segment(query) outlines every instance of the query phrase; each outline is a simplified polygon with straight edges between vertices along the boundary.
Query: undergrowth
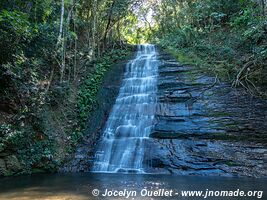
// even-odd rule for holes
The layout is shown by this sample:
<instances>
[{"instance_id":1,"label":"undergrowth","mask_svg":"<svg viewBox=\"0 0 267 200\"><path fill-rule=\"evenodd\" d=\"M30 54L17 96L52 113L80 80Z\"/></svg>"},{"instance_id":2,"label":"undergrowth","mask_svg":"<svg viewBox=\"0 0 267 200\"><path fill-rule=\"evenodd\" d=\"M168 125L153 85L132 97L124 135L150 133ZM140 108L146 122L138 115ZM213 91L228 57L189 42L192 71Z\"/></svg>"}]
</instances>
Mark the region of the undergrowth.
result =
<instances>
[{"instance_id":1,"label":"undergrowth","mask_svg":"<svg viewBox=\"0 0 267 200\"><path fill-rule=\"evenodd\" d=\"M27 174L45 172L51 172L56 171L63 161L65 156L73 152L79 140L83 137L86 126L86 122L97 101L97 94L106 73L114 63L118 62L127 58L132 51L127 46L127 49L115 49L106 53L100 58L90 63L86 64L87 71L87 75L81 75L81 80L77 87L73 85L68 87L52 88L48 93L49 95L40 110L36 110L34 114L28 114L28 110L22 111L17 117L16 123L3 122L0 127L0 155L11 155L4 158L6 162L15 165L6 169L0 167L0 174L7 176L17 174Z\"/></svg>"},{"instance_id":2,"label":"undergrowth","mask_svg":"<svg viewBox=\"0 0 267 200\"><path fill-rule=\"evenodd\" d=\"M249 1L231 1L232 4L237 4L234 8L230 3L226 4L221 1L202 1L180 5L178 14L181 17L174 20L169 20L172 24L174 28L167 31L163 28L166 22L164 17L159 17L160 25L154 34L154 41L175 56L182 64L186 64L198 67L201 71L206 72L215 76L219 79L230 82L234 87L243 86L251 95L266 96L267 80L266 82L267 69L266 65L267 61L267 16L262 12L262 8L256 3L248 0Z\"/></svg>"},{"instance_id":3,"label":"undergrowth","mask_svg":"<svg viewBox=\"0 0 267 200\"><path fill-rule=\"evenodd\" d=\"M126 49L117 49L107 53L101 58L94 63L94 68L93 72L88 75L85 79L78 92L77 108L78 112L78 125L76 129L72 132L71 137L71 145L73 148L80 138L84 135L84 131L86 127L87 123L87 119L90 117L90 113L95 109L97 102L97 94L101 85L106 72L110 69L111 65L119 61L127 59L132 52L130 48ZM72 149L70 147L70 152Z\"/></svg>"}]
</instances>

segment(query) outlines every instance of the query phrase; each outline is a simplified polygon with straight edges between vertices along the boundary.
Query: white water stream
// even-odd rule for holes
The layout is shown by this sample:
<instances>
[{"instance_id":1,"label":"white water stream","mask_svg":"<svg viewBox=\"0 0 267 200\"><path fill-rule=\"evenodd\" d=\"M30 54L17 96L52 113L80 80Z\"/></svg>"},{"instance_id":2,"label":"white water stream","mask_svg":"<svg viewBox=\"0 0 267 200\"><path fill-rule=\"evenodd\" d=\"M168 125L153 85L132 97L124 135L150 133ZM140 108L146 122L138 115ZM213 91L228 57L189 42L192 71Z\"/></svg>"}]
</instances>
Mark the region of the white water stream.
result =
<instances>
[{"instance_id":1,"label":"white water stream","mask_svg":"<svg viewBox=\"0 0 267 200\"><path fill-rule=\"evenodd\" d=\"M139 45L136 58L128 63L120 91L106 124L103 135L96 154L96 159L92 171L99 172L128 172L143 173L144 171L142 163L145 149L145 140L148 138L154 123L154 118L157 98L156 94L157 90L157 84L158 66L157 53L154 45L146 44L144 45Z\"/></svg>"}]
</instances>

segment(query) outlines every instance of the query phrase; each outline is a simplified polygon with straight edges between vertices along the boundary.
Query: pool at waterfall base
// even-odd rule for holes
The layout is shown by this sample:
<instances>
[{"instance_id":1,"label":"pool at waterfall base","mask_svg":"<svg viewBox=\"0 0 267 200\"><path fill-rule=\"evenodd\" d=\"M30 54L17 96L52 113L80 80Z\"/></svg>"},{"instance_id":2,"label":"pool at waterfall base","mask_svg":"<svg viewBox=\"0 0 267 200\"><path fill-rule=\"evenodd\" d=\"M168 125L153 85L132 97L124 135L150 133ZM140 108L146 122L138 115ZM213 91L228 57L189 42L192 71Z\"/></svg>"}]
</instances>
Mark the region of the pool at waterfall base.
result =
<instances>
[{"instance_id":1,"label":"pool at waterfall base","mask_svg":"<svg viewBox=\"0 0 267 200\"><path fill-rule=\"evenodd\" d=\"M70 199L71 200L118 199L192 199L209 199L213 200L220 199L265 199L267 184L266 179L240 178L218 177L188 176L166 175L132 174L110 173L76 173L72 174L54 174L26 176L7 178L0 180L1 189L0 192L0 199L4 200L8 199L13 200L17 199L22 200L39 200L43 199L56 200ZM226 197L210 196L204 198L207 191L233 191L235 196ZM181 191L202 191L202 196L186 197L182 195ZM243 191L247 194L249 191L256 192L254 196L239 196L235 193ZM132 190L137 196L131 196L127 198L127 196ZM120 196L115 192L121 192ZM110 197L106 192L109 191ZM172 192L170 197L171 190Z\"/></svg>"}]
</instances>

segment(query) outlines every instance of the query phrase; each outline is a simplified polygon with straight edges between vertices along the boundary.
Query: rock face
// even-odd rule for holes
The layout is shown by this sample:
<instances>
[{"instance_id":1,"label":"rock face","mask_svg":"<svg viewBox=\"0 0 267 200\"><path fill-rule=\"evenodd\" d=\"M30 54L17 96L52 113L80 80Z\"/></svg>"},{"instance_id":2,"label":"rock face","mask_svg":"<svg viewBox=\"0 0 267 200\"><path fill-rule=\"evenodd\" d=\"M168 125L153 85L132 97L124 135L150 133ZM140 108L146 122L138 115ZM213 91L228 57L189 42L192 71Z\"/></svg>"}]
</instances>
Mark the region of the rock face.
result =
<instances>
[{"instance_id":1,"label":"rock face","mask_svg":"<svg viewBox=\"0 0 267 200\"><path fill-rule=\"evenodd\" d=\"M162 52L160 53L161 65L159 68L158 87L158 102L156 114L156 121L154 131L150 134L151 139L147 141L147 148L144 161L149 172L162 173L190 174L209 175L232 176L245 176L262 177L267 176L266 164L267 125L266 121L267 111L267 101L251 97L244 92L244 90L231 88L231 86L217 81L215 77L210 77L204 74L196 68L181 65L169 55Z\"/></svg>"},{"instance_id":2,"label":"rock face","mask_svg":"<svg viewBox=\"0 0 267 200\"><path fill-rule=\"evenodd\" d=\"M0 156L0 176L6 176L15 174L21 171L22 169L22 167L18 159L15 155L9 155L2 158Z\"/></svg>"}]
</instances>

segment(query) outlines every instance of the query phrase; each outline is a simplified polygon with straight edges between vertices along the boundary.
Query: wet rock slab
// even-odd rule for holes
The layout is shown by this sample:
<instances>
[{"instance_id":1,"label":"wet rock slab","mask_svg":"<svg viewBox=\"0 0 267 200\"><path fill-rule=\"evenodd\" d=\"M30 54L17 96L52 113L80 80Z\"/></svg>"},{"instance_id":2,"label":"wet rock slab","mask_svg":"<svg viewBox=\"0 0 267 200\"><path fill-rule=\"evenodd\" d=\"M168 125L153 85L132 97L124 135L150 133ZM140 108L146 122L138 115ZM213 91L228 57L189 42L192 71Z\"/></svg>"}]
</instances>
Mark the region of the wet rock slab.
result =
<instances>
[{"instance_id":1,"label":"wet rock slab","mask_svg":"<svg viewBox=\"0 0 267 200\"><path fill-rule=\"evenodd\" d=\"M237 176L262 177L267 177L266 168L266 149L262 144L235 142L216 141L206 140L199 140L190 138L192 139L160 139L148 140L147 145L147 149L144 162L148 172L153 173L171 173L182 175L199 175L230 176L228 177Z\"/></svg>"},{"instance_id":2,"label":"wet rock slab","mask_svg":"<svg viewBox=\"0 0 267 200\"><path fill-rule=\"evenodd\" d=\"M267 173L266 159L267 155L267 101L265 100L253 97L245 93L244 89L236 89L225 83L219 82L213 77L207 76L196 68L187 66L183 66L168 54L162 52L159 56L161 63L159 67L158 88L158 103L156 113L156 123L153 131L150 135L151 139L147 141L147 147L144 162L148 172L163 173L190 174L204 175L237 176L266 177Z\"/></svg>"}]
</instances>

